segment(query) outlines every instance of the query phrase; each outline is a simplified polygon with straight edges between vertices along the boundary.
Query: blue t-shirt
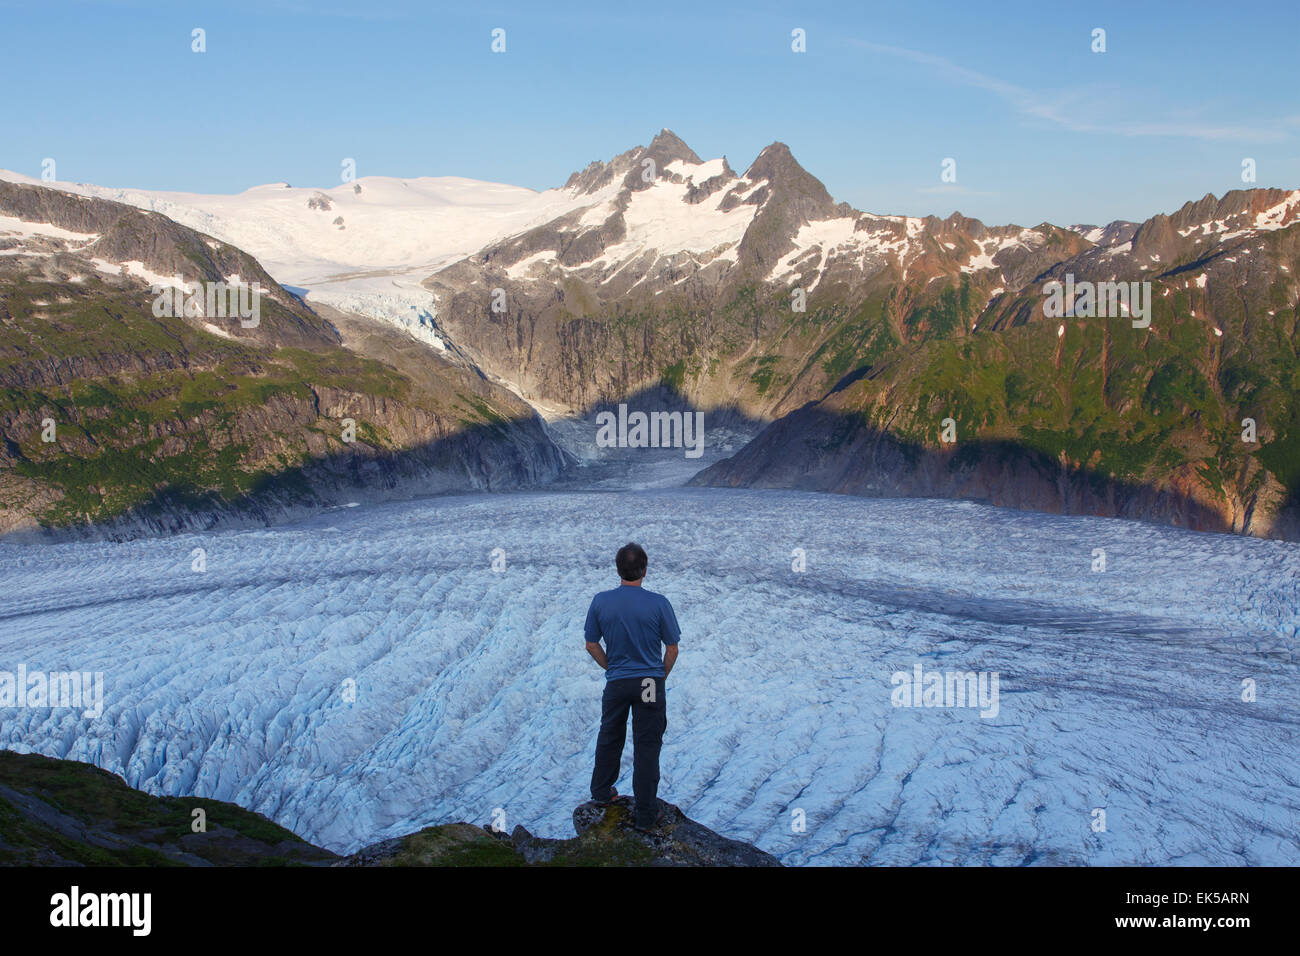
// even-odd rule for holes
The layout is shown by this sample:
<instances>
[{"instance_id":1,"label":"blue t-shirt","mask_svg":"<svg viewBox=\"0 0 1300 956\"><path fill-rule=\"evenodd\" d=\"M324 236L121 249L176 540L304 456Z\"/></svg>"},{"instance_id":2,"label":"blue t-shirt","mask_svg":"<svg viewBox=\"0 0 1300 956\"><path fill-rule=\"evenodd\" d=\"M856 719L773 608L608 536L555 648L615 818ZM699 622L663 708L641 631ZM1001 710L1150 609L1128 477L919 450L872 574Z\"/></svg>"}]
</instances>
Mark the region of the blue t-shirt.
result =
<instances>
[{"instance_id":1,"label":"blue t-shirt","mask_svg":"<svg viewBox=\"0 0 1300 956\"><path fill-rule=\"evenodd\" d=\"M585 641L593 644L604 638L607 661L606 679L611 680L635 677L665 677L661 645L677 645L681 632L668 598L641 586L621 585L610 590L598 593L592 600L585 623Z\"/></svg>"}]
</instances>

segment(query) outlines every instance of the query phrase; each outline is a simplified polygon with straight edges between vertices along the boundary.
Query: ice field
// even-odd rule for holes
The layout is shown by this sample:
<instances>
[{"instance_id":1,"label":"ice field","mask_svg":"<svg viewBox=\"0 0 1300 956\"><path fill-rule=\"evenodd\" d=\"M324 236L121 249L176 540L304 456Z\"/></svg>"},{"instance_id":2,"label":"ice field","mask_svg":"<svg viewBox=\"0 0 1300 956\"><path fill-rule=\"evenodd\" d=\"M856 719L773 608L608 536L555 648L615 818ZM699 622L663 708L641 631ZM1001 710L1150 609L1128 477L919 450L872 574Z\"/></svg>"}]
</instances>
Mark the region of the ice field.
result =
<instances>
[{"instance_id":1,"label":"ice field","mask_svg":"<svg viewBox=\"0 0 1300 956\"><path fill-rule=\"evenodd\" d=\"M284 527L113 543L0 544L0 670L104 672L105 703L98 719L71 708L0 707L0 747L90 761L150 792L234 800L340 853L442 821L491 822L493 810L543 836L571 836L570 811L587 797L603 674L583 651L582 622L592 593L617 584L611 557L625 540L639 540L651 556L646 586L671 598L683 631L681 659L670 679L661 795L707 826L776 854L787 864L1300 864L1300 546L1112 520L1049 516L946 501L864 499L794 492L658 489L458 496L348 508ZM968 706L899 707L892 674L997 673L996 715ZM631 736L618 789L630 793Z\"/></svg>"}]
</instances>

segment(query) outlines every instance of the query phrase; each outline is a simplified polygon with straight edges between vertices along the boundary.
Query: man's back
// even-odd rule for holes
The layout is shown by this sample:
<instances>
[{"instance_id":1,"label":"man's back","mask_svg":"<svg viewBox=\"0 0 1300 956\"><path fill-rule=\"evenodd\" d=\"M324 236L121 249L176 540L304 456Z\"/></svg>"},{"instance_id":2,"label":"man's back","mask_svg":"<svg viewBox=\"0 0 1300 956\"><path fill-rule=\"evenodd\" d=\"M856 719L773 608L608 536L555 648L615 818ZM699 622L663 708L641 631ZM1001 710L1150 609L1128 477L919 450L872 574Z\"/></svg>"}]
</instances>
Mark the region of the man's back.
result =
<instances>
[{"instance_id":1,"label":"man's back","mask_svg":"<svg viewBox=\"0 0 1300 956\"><path fill-rule=\"evenodd\" d=\"M618 779L629 711L632 716L634 742L633 775L635 825L641 829L652 828L661 816L658 809L659 757L666 724L666 678L677 662L680 631L671 604L664 596L642 588L648 564L647 554L638 544L629 542L616 554L615 563L622 585L593 597L585 623L586 651L608 674L601 700L601 722L597 740L591 784L592 800L605 805L616 796L615 783Z\"/></svg>"},{"instance_id":2,"label":"man's back","mask_svg":"<svg viewBox=\"0 0 1300 956\"><path fill-rule=\"evenodd\" d=\"M585 628L585 641L595 643L603 638L608 661L607 680L635 677L664 677L663 645L676 645L680 636L680 630L670 603L665 596L639 586L621 585L610 590L598 593L593 599L588 612Z\"/></svg>"}]
</instances>

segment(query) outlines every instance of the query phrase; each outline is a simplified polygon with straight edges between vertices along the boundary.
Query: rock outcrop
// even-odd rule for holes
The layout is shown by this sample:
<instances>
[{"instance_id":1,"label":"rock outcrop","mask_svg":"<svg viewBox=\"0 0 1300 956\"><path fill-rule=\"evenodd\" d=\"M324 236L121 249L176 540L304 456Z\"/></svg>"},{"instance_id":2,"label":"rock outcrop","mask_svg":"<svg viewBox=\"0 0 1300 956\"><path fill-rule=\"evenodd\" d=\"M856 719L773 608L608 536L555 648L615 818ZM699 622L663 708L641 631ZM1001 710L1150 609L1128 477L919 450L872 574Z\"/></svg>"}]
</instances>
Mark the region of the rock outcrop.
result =
<instances>
[{"instance_id":1,"label":"rock outcrop","mask_svg":"<svg viewBox=\"0 0 1300 956\"><path fill-rule=\"evenodd\" d=\"M568 839L537 838L521 825L508 834L464 823L445 824L372 845L335 864L342 866L454 866L458 865L543 866L641 866L768 867L781 865L774 857L746 843L726 838L688 818L677 806L660 800L662 818L656 827L642 832L632 825L632 798L622 795L605 807L589 801L577 807L572 815L576 836Z\"/></svg>"},{"instance_id":2,"label":"rock outcrop","mask_svg":"<svg viewBox=\"0 0 1300 956\"><path fill-rule=\"evenodd\" d=\"M781 866L775 858L748 844L726 838L686 817L676 806L662 801L662 823L647 833L632 828L630 797L619 797L607 808L584 802L573 813L576 837L564 840L535 837L520 825L509 835L464 822L443 824L372 845L344 858L311 844L260 815L226 802L196 797L157 797L135 790L115 775L86 763L0 750L0 866L154 865L299 866Z\"/></svg>"}]
</instances>

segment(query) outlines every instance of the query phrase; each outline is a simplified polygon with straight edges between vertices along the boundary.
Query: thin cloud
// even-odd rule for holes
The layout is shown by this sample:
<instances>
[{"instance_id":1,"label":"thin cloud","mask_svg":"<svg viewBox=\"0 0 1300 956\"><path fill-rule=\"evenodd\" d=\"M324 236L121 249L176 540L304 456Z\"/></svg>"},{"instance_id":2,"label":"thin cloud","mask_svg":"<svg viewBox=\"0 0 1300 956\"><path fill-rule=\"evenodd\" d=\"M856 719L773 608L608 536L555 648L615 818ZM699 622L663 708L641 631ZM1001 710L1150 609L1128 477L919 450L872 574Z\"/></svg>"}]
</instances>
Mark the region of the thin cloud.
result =
<instances>
[{"instance_id":1,"label":"thin cloud","mask_svg":"<svg viewBox=\"0 0 1300 956\"><path fill-rule=\"evenodd\" d=\"M1261 142L1275 142L1288 139L1287 129L1297 127L1297 116L1287 117L1269 126L1241 126L1177 120L1151 120L1111 123L1084 120L1070 105L1086 98L1082 91L1065 92L1052 99L1040 93L960 65L944 57L911 49L849 38L851 45L874 52L907 60L930 69L937 75L955 84L985 90L1000 98L1019 113L1077 132L1110 134L1133 137L1159 136L1214 140L1249 140Z\"/></svg>"}]
</instances>

